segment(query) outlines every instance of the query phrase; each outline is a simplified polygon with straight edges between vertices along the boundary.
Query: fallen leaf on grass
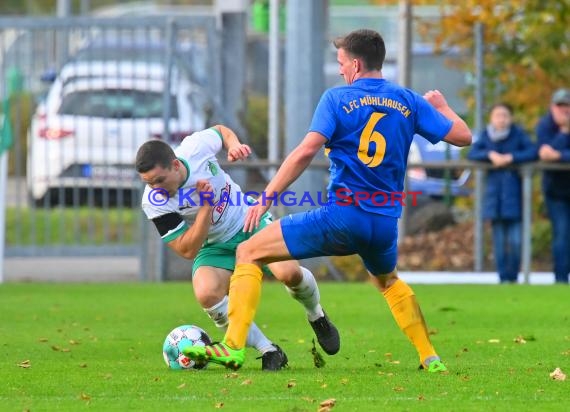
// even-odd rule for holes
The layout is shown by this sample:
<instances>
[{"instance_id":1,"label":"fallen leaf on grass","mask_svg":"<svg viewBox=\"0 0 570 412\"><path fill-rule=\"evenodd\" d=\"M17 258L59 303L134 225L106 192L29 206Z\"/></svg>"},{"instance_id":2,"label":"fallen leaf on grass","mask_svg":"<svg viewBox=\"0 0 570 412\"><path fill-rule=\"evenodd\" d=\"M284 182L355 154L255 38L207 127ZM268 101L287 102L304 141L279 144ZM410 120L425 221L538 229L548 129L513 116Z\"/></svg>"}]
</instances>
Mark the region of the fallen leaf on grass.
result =
<instances>
[{"instance_id":1,"label":"fallen leaf on grass","mask_svg":"<svg viewBox=\"0 0 570 412\"><path fill-rule=\"evenodd\" d=\"M60 351L61 349L60 347L56 345L53 345L52 344L51 349L55 351Z\"/></svg>"},{"instance_id":2,"label":"fallen leaf on grass","mask_svg":"<svg viewBox=\"0 0 570 412\"><path fill-rule=\"evenodd\" d=\"M47 342L48 340L48 338L42 337L37 340L40 342Z\"/></svg>"},{"instance_id":3,"label":"fallen leaf on grass","mask_svg":"<svg viewBox=\"0 0 570 412\"><path fill-rule=\"evenodd\" d=\"M232 373L227 374L226 373L225 378L233 379L238 377L239 375L238 373L234 372Z\"/></svg>"},{"instance_id":4,"label":"fallen leaf on grass","mask_svg":"<svg viewBox=\"0 0 570 412\"><path fill-rule=\"evenodd\" d=\"M220 409L224 407L224 403L222 402L218 402L220 403L216 403L215 406L216 409Z\"/></svg>"},{"instance_id":5,"label":"fallen leaf on grass","mask_svg":"<svg viewBox=\"0 0 570 412\"><path fill-rule=\"evenodd\" d=\"M562 381L566 380L566 376L561 369L557 367L551 374L550 372L550 377L554 380L558 380Z\"/></svg>"},{"instance_id":6,"label":"fallen leaf on grass","mask_svg":"<svg viewBox=\"0 0 570 412\"><path fill-rule=\"evenodd\" d=\"M348 384L349 381L348 378L342 378L340 382L343 386L344 385Z\"/></svg>"},{"instance_id":7,"label":"fallen leaf on grass","mask_svg":"<svg viewBox=\"0 0 570 412\"><path fill-rule=\"evenodd\" d=\"M488 343L500 343L500 340L498 339L490 339L489 338Z\"/></svg>"},{"instance_id":8,"label":"fallen leaf on grass","mask_svg":"<svg viewBox=\"0 0 570 412\"><path fill-rule=\"evenodd\" d=\"M287 384L287 388L291 388L296 386L296 384L295 380L290 380Z\"/></svg>"},{"instance_id":9,"label":"fallen leaf on grass","mask_svg":"<svg viewBox=\"0 0 570 412\"><path fill-rule=\"evenodd\" d=\"M86 368L87 366L87 364L85 363L83 363L78 366L81 368Z\"/></svg>"},{"instance_id":10,"label":"fallen leaf on grass","mask_svg":"<svg viewBox=\"0 0 570 412\"><path fill-rule=\"evenodd\" d=\"M418 396L418 400L423 401L427 399L422 395L421 394Z\"/></svg>"},{"instance_id":11,"label":"fallen leaf on grass","mask_svg":"<svg viewBox=\"0 0 570 412\"><path fill-rule=\"evenodd\" d=\"M336 403L336 399L332 398L321 402L319 405L319 407L318 412L327 412L331 410L335 405Z\"/></svg>"},{"instance_id":12,"label":"fallen leaf on grass","mask_svg":"<svg viewBox=\"0 0 570 412\"><path fill-rule=\"evenodd\" d=\"M526 335L528 336L523 336L524 339L528 342L535 341L537 340L535 336L533 335Z\"/></svg>"},{"instance_id":13,"label":"fallen leaf on grass","mask_svg":"<svg viewBox=\"0 0 570 412\"><path fill-rule=\"evenodd\" d=\"M179 385L178 384L177 388L180 389L184 388L186 385L186 383L183 383Z\"/></svg>"},{"instance_id":14,"label":"fallen leaf on grass","mask_svg":"<svg viewBox=\"0 0 570 412\"><path fill-rule=\"evenodd\" d=\"M72 345L77 345L81 342L72 339L70 341L69 339L69 344Z\"/></svg>"},{"instance_id":15,"label":"fallen leaf on grass","mask_svg":"<svg viewBox=\"0 0 570 412\"><path fill-rule=\"evenodd\" d=\"M523 338L525 337L523 337L519 335L520 336L518 336L512 340L515 341L513 342L520 344L525 344L528 342Z\"/></svg>"},{"instance_id":16,"label":"fallen leaf on grass","mask_svg":"<svg viewBox=\"0 0 570 412\"><path fill-rule=\"evenodd\" d=\"M91 396L87 394L82 392L80 395L80 399L83 400L87 401L91 400Z\"/></svg>"},{"instance_id":17,"label":"fallen leaf on grass","mask_svg":"<svg viewBox=\"0 0 570 412\"><path fill-rule=\"evenodd\" d=\"M570 356L570 350L565 351L561 352L562 355L566 356Z\"/></svg>"},{"instance_id":18,"label":"fallen leaf on grass","mask_svg":"<svg viewBox=\"0 0 570 412\"><path fill-rule=\"evenodd\" d=\"M24 368L26 369L31 367L31 365L30 360L24 360L18 364L19 367Z\"/></svg>"},{"instance_id":19,"label":"fallen leaf on grass","mask_svg":"<svg viewBox=\"0 0 570 412\"><path fill-rule=\"evenodd\" d=\"M318 351L315 344L315 340L313 338L312 342L313 348L312 346L311 353L313 357L313 361L316 368L321 368L325 366L326 362L322 356Z\"/></svg>"},{"instance_id":20,"label":"fallen leaf on grass","mask_svg":"<svg viewBox=\"0 0 570 412\"><path fill-rule=\"evenodd\" d=\"M243 385L248 385L252 384L252 380L251 379L247 379L245 380L240 384Z\"/></svg>"},{"instance_id":21,"label":"fallen leaf on grass","mask_svg":"<svg viewBox=\"0 0 570 412\"><path fill-rule=\"evenodd\" d=\"M392 389L397 392L401 392L405 390L404 388L400 386L397 386L393 388Z\"/></svg>"}]
</instances>

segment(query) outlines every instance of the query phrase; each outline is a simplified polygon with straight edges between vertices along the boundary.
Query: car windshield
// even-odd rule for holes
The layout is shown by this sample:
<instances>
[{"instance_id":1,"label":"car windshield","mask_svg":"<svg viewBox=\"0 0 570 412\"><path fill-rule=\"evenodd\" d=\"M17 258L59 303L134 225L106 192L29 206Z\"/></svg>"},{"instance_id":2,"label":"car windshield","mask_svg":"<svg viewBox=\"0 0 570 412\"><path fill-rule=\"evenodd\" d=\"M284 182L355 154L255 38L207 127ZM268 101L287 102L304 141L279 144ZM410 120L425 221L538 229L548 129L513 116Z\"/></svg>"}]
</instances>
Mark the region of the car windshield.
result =
<instances>
[{"instance_id":1,"label":"car windshield","mask_svg":"<svg viewBox=\"0 0 570 412\"><path fill-rule=\"evenodd\" d=\"M123 48L95 48L82 50L75 55L73 59L77 62L92 61L115 61L138 62L149 62L160 63L165 61L165 51L158 49L151 49L147 50Z\"/></svg>"},{"instance_id":2,"label":"car windshield","mask_svg":"<svg viewBox=\"0 0 570 412\"><path fill-rule=\"evenodd\" d=\"M148 118L161 118L163 113L163 94L159 92L137 90L115 89L105 89L102 90L75 91L64 96L60 107L58 113L64 115L84 116L121 119ZM176 97L171 95L170 100L170 118L178 118L178 113L176 101Z\"/></svg>"}]
</instances>

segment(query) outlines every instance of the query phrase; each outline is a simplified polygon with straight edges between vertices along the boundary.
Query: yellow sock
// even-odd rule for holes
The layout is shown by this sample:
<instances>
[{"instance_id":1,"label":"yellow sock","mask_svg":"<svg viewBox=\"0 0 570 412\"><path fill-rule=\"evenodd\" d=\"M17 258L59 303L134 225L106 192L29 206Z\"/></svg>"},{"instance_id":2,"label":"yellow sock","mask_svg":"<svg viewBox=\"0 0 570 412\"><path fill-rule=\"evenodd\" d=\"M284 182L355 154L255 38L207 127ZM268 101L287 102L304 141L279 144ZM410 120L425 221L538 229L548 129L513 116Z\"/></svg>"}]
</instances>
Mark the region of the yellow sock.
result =
<instances>
[{"instance_id":1,"label":"yellow sock","mask_svg":"<svg viewBox=\"0 0 570 412\"><path fill-rule=\"evenodd\" d=\"M403 280L399 279L383 293L385 298L399 327L408 337L418 352L422 364L428 358L437 355L430 341L426 324L412 289Z\"/></svg>"},{"instance_id":2,"label":"yellow sock","mask_svg":"<svg viewBox=\"0 0 570 412\"><path fill-rule=\"evenodd\" d=\"M260 300L261 290L262 271L259 267L253 264L238 264L233 274L230 279L229 293L228 314L229 324L225 335L224 342L234 349L240 349L245 347L247 337L250 326L253 321Z\"/></svg>"}]
</instances>

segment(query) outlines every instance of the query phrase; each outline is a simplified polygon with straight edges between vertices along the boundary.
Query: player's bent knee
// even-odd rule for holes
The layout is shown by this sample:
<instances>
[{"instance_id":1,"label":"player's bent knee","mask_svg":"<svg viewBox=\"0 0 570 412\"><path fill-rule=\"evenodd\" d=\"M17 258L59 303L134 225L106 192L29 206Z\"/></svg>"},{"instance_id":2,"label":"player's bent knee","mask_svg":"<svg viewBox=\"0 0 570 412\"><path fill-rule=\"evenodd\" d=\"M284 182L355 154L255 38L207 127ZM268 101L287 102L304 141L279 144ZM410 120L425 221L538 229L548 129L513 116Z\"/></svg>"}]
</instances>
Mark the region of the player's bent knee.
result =
<instances>
[{"instance_id":1,"label":"player's bent knee","mask_svg":"<svg viewBox=\"0 0 570 412\"><path fill-rule=\"evenodd\" d=\"M194 292L196 299L202 308L209 308L215 305L223 299L225 295L224 291L220 290L219 291L214 288L206 287L201 285L195 284L193 286Z\"/></svg>"},{"instance_id":2,"label":"player's bent knee","mask_svg":"<svg viewBox=\"0 0 570 412\"><path fill-rule=\"evenodd\" d=\"M236 261L239 263L252 263L255 261L255 257L253 248L249 246L248 242L246 241L239 244L236 251Z\"/></svg>"},{"instance_id":3,"label":"player's bent knee","mask_svg":"<svg viewBox=\"0 0 570 412\"><path fill-rule=\"evenodd\" d=\"M216 295L207 293L203 293L205 294L199 294L201 295L196 294L196 298L202 308L206 309L211 307L217 304L223 297L220 297Z\"/></svg>"}]
</instances>

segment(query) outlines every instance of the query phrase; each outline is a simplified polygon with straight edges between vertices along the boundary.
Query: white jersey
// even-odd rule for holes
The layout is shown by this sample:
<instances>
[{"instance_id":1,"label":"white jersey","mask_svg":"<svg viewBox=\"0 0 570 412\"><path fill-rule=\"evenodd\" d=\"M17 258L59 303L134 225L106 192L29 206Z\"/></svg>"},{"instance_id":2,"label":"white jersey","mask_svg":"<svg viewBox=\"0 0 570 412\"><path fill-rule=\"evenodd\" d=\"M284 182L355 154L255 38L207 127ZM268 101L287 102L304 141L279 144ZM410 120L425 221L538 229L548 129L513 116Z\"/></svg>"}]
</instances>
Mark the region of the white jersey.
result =
<instances>
[{"instance_id":1,"label":"white jersey","mask_svg":"<svg viewBox=\"0 0 570 412\"><path fill-rule=\"evenodd\" d=\"M201 199L199 194L195 191L197 180L204 179L209 181L214 191L214 196L211 223L207 239L207 243L224 242L232 238L243 226L248 205L242 194L240 186L233 181L229 175L222 170L215 155L222 149L222 136L214 129L206 129L186 137L175 151L178 158L188 170L187 179L172 198L159 189L152 189L147 185L144 191L142 199L142 208L148 219L154 222L163 240L169 242L177 238L189 228L194 222L199 209L207 200Z\"/></svg>"}]
</instances>

